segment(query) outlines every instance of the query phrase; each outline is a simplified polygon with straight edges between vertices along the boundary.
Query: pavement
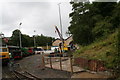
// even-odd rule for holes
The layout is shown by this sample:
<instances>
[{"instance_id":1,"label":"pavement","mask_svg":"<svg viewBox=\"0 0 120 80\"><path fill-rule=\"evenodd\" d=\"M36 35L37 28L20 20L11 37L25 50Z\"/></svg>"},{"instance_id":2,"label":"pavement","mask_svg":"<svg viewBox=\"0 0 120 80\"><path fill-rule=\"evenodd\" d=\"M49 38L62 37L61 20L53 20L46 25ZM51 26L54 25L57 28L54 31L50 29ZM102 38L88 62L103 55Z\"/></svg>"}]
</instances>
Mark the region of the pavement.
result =
<instances>
[{"instance_id":1,"label":"pavement","mask_svg":"<svg viewBox=\"0 0 120 80\"><path fill-rule=\"evenodd\" d=\"M62 65L62 70L65 71L72 72L73 71L74 73L84 71L84 69L77 66L73 66L73 70L72 69L70 63L71 65L70 60L70 58L66 57L61 57ZM61 70L60 69L60 64L59 59L60 61L59 57L53 57L52 56L52 61L53 59L55 60L53 61L51 62L53 62L52 64L52 68L55 69ZM50 63L49 62L49 60L47 60L49 64L47 64L46 63L45 67L51 68ZM57 61L55 63L54 61ZM73 62L73 61L72 60L72 62Z\"/></svg>"},{"instance_id":2,"label":"pavement","mask_svg":"<svg viewBox=\"0 0 120 80\"><path fill-rule=\"evenodd\" d=\"M106 79L106 78L109 78L109 76L108 75L104 75L104 71L103 74L98 74L99 73L93 72L93 71L87 71L84 69L80 67L77 66L73 66L73 72L71 76L71 78L99 78L100 80L101 78L105 78ZM62 57L62 69L64 71L70 72L71 74L72 70L71 71L70 58L64 58L64 57ZM53 58L54 60L52 64L52 69L60 70L60 62L59 62L59 58ZM50 64L46 64L45 67L51 68ZM72 64L74 64L72 59ZM57 62L54 62L54 61L57 61ZM48 63L50 63L48 62ZM56 60L55 59L56 59ZM49 60L48 60L49 61Z\"/></svg>"}]
</instances>

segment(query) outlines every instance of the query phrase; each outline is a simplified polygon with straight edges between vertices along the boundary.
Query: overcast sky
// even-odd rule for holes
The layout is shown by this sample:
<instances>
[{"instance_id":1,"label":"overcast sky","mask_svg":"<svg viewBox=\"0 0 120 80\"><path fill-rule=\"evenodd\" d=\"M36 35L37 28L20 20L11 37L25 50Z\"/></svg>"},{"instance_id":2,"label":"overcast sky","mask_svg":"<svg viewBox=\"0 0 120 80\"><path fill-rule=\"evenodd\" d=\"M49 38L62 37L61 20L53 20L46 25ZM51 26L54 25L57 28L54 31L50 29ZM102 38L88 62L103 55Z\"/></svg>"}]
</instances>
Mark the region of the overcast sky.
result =
<instances>
[{"instance_id":1,"label":"overcast sky","mask_svg":"<svg viewBox=\"0 0 120 80\"><path fill-rule=\"evenodd\" d=\"M61 3L60 5L61 9L62 23L63 31L63 35L65 39L67 37L65 33L67 31L70 24L71 19L69 17L69 13L73 12L72 11L72 7L69 2L72 0L0 0L0 34L2 31L6 37L10 37L12 35L12 31L16 30L14 29L19 29L19 25L21 21L22 23L21 27L21 31L24 35L25 34L32 36L35 34L37 35L37 34L40 35L42 34L46 36L56 37L57 39L58 35L55 33L55 29L54 26L57 25L60 30L59 18L59 14L58 3L62 2ZM36 31L34 34L34 30L36 30ZM94 0L89 0L92 1Z\"/></svg>"},{"instance_id":2,"label":"overcast sky","mask_svg":"<svg viewBox=\"0 0 120 80\"><path fill-rule=\"evenodd\" d=\"M39 34L42 34L46 36L57 37L59 36L55 33L55 29L54 26L57 25L60 30L59 17L59 12L58 5L59 1L54 1L50 2L46 1L47 2L2 2L2 4L0 4L0 12L2 12L0 18L2 23L0 25L0 32L5 33L3 34L7 37L10 37L12 35L12 31L16 30L14 29L19 29L19 23L22 22L21 28L21 32L24 34L30 35L31 36L35 34L41 35ZM61 2L60 6L61 8L62 21L63 29L63 33L65 39L66 37L65 33L68 29L69 23L70 22L69 13L70 13L72 8L69 2L69 1L67 2ZM34 30L36 30L36 31L34 34Z\"/></svg>"}]
</instances>

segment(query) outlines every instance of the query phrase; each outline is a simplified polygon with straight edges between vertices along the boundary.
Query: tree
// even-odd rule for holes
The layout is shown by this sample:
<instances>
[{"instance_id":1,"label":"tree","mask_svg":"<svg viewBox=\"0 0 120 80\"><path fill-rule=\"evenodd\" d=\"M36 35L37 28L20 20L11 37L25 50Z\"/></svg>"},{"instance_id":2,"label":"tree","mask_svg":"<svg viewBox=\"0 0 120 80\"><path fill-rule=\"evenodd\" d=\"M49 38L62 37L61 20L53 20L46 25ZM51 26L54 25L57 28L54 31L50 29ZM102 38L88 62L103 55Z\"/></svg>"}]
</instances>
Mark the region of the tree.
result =
<instances>
[{"instance_id":1,"label":"tree","mask_svg":"<svg viewBox=\"0 0 120 80\"><path fill-rule=\"evenodd\" d=\"M89 14L89 10L91 7L91 6L88 2L86 3L81 3L83 2L77 3L73 3L75 2L71 3L73 7L73 11L74 10L70 15L70 16L72 19L71 23L70 21L71 25L69 27L70 32L73 34L73 38L76 44L77 43L82 45L86 45L92 42L93 40L92 31L92 27L94 26L90 25L93 23L91 19L92 18L88 18L93 14Z\"/></svg>"},{"instance_id":2,"label":"tree","mask_svg":"<svg viewBox=\"0 0 120 80\"><path fill-rule=\"evenodd\" d=\"M10 38L9 45L18 46L20 45L19 41L20 41L19 37L19 33L21 33L20 30L16 29L15 31L14 29L12 36Z\"/></svg>"},{"instance_id":3,"label":"tree","mask_svg":"<svg viewBox=\"0 0 120 80\"><path fill-rule=\"evenodd\" d=\"M120 1L119 4L118 2L116 6L115 4L115 8L112 13L114 15L111 17L111 21L109 21L113 24L113 28L117 28L120 27Z\"/></svg>"},{"instance_id":4,"label":"tree","mask_svg":"<svg viewBox=\"0 0 120 80\"><path fill-rule=\"evenodd\" d=\"M117 40L116 44L117 46L116 47L117 53L114 54L115 59L113 63L114 65L113 69L115 73L116 78L119 78L120 80L120 28L118 28Z\"/></svg>"},{"instance_id":5,"label":"tree","mask_svg":"<svg viewBox=\"0 0 120 80\"><path fill-rule=\"evenodd\" d=\"M37 35L39 36L36 36L36 42L38 46L46 46L46 44L49 44L51 46L52 45L52 41L56 39L55 38L44 36L41 34L41 36Z\"/></svg>"},{"instance_id":6,"label":"tree","mask_svg":"<svg viewBox=\"0 0 120 80\"><path fill-rule=\"evenodd\" d=\"M77 3L71 2L73 8L73 12L68 15L71 17L72 21L70 23L69 30L72 35L73 35L73 39L75 42L76 43L82 45L88 45L93 42L97 40L103 41L100 39L105 39L106 37L107 36L112 34L117 32L114 32L118 30L117 41L115 36L114 38L115 40L114 48L113 50L118 50L114 53L109 55L111 55L113 59L113 61L109 64L112 64L112 68L114 72L115 72L117 77L120 77L120 2L116 3L117 2L95 2L91 4L87 3Z\"/></svg>"},{"instance_id":7,"label":"tree","mask_svg":"<svg viewBox=\"0 0 120 80\"><path fill-rule=\"evenodd\" d=\"M22 35L22 47L28 47L32 46L30 42L30 38L29 35L23 34Z\"/></svg>"},{"instance_id":8,"label":"tree","mask_svg":"<svg viewBox=\"0 0 120 80\"><path fill-rule=\"evenodd\" d=\"M89 2L83 3L81 2L77 3L71 2L73 8L73 12L69 14L72 19L73 20L69 23L71 24L69 27L69 31L73 34L73 38L76 44L77 43L81 45L87 45L91 43L95 40L104 36L107 34L108 34L114 31L115 29L115 27L113 27L114 23L112 22L119 22L115 20L118 16L114 18L113 17L113 11L117 11L119 8L116 10L116 4L118 3L112 2L106 2L108 3L104 2L95 2L91 4ZM118 15L118 13L115 14ZM117 20L119 20L118 18Z\"/></svg>"},{"instance_id":9,"label":"tree","mask_svg":"<svg viewBox=\"0 0 120 80\"><path fill-rule=\"evenodd\" d=\"M21 33L21 37L22 47L33 47L34 45L34 37L30 37L29 35L23 34L19 31L21 30L16 29L18 30L14 30L12 36L11 36L8 44L11 45L15 46L19 46L20 42L18 41L20 41L19 37L19 33ZM52 41L56 39L54 38L45 36L41 34L41 36L38 35L35 37L36 39L37 46L46 46L46 44L49 44L51 46L52 45Z\"/></svg>"}]
</instances>

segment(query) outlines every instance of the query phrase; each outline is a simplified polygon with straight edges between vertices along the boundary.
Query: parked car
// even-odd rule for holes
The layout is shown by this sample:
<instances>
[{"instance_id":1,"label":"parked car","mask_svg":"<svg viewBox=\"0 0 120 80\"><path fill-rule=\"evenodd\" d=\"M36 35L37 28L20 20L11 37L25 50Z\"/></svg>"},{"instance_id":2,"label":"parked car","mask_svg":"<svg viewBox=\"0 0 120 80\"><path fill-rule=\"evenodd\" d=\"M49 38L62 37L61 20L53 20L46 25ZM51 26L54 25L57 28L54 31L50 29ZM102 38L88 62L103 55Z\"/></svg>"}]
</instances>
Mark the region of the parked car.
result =
<instances>
[{"instance_id":1,"label":"parked car","mask_svg":"<svg viewBox=\"0 0 120 80\"><path fill-rule=\"evenodd\" d=\"M27 48L21 48L22 54L23 52L23 57L29 56L30 55Z\"/></svg>"},{"instance_id":2,"label":"parked car","mask_svg":"<svg viewBox=\"0 0 120 80\"><path fill-rule=\"evenodd\" d=\"M54 50L46 50L45 52L44 50L44 55L47 56L51 55L49 54L54 54L55 53Z\"/></svg>"},{"instance_id":3,"label":"parked car","mask_svg":"<svg viewBox=\"0 0 120 80\"><path fill-rule=\"evenodd\" d=\"M28 51L30 54L31 55L35 54L34 50L32 49L34 48L28 48Z\"/></svg>"},{"instance_id":4,"label":"parked car","mask_svg":"<svg viewBox=\"0 0 120 80\"><path fill-rule=\"evenodd\" d=\"M40 48L34 48L35 54L40 54L44 53L44 49Z\"/></svg>"}]
</instances>

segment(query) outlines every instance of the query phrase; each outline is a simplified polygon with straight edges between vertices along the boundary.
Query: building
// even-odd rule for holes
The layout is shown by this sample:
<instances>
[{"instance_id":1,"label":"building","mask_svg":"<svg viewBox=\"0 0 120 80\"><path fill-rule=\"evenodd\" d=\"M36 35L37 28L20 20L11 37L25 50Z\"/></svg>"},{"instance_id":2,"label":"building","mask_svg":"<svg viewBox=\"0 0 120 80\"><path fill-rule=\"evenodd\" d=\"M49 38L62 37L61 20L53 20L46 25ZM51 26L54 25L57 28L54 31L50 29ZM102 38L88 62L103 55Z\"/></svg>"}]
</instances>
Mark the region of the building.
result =
<instances>
[{"instance_id":1,"label":"building","mask_svg":"<svg viewBox=\"0 0 120 80\"><path fill-rule=\"evenodd\" d=\"M61 40L57 38L52 44L52 46L59 46L59 45L62 41Z\"/></svg>"},{"instance_id":2,"label":"building","mask_svg":"<svg viewBox=\"0 0 120 80\"><path fill-rule=\"evenodd\" d=\"M7 44L10 39L10 37L5 37L3 33L0 33L0 46L4 46L7 45Z\"/></svg>"},{"instance_id":3,"label":"building","mask_svg":"<svg viewBox=\"0 0 120 80\"><path fill-rule=\"evenodd\" d=\"M73 39L71 35L70 38L69 36L66 40L65 38L65 45L67 46L71 46L69 45L73 44Z\"/></svg>"},{"instance_id":4,"label":"building","mask_svg":"<svg viewBox=\"0 0 120 80\"><path fill-rule=\"evenodd\" d=\"M68 38L64 40L64 45L67 46L68 46L73 43L73 39L71 35L69 38L68 36ZM59 46L61 42L62 44L62 41L61 40L57 38L52 44L52 46Z\"/></svg>"}]
</instances>

